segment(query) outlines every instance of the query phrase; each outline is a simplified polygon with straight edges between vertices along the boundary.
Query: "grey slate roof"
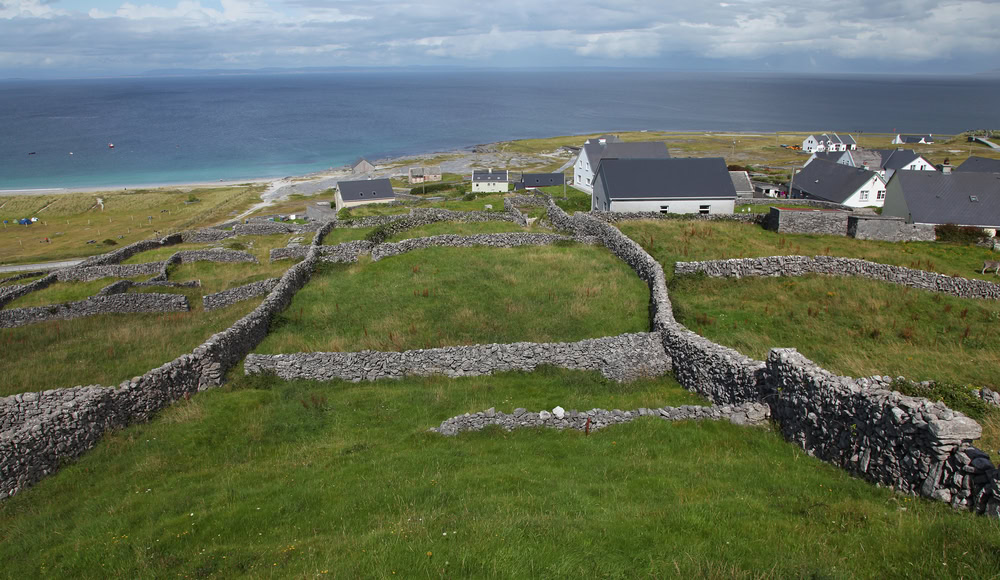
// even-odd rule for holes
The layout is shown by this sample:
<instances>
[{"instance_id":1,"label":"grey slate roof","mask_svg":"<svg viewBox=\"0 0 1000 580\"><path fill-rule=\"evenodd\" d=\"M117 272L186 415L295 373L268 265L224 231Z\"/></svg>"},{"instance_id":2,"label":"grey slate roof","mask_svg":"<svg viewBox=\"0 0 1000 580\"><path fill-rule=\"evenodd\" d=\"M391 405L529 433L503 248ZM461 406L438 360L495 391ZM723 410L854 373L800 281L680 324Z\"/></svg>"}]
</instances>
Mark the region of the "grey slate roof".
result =
<instances>
[{"instance_id":1,"label":"grey slate roof","mask_svg":"<svg viewBox=\"0 0 1000 580\"><path fill-rule=\"evenodd\" d=\"M601 156L601 152L608 143L620 143L621 139L617 135L605 134L596 138L588 139L582 147L591 163L591 167L596 168ZM603 139L604 143L601 142Z\"/></svg>"},{"instance_id":2,"label":"grey slate roof","mask_svg":"<svg viewBox=\"0 0 1000 580\"><path fill-rule=\"evenodd\" d=\"M541 187L562 185L564 181L564 175L561 173L542 173L538 174L532 173L526 173L522 175L521 183L526 187Z\"/></svg>"},{"instance_id":3,"label":"grey slate roof","mask_svg":"<svg viewBox=\"0 0 1000 580\"><path fill-rule=\"evenodd\" d=\"M841 141L845 144L849 146L852 145L857 145L856 141L855 140L852 135L846 135L841 137Z\"/></svg>"},{"instance_id":4,"label":"grey slate roof","mask_svg":"<svg viewBox=\"0 0 1000 580\"><path fill-rule=\"evenodd\" d=\"M956 172L973 172L1000 173L1000 159L994 159L975 156L970 157L960 165L953 170Z\"/></svg>"},{"instance_id":5,"label":"grey slate roof","mask_svg":"<svg viewBox=\"0 0 1000 580\"><path fill-rule=\"evenodd\" d=\"M843 203L867 181L874 175L872 171L817 159L804 167L800 172L795 174L792 183L794 189L808 193L812 196L836 203Z\"/></svg>"},{"instance_id":6,"label":"grey slate roof","mask_svg":"<svg viewBox=\"0 0 1000 580\"><path fill-rule=\"evenodd\" d=\"M815 159L823 160L836 163L844 156L850 152L832 151L818 151L811 154L815 156Z\"/></svg>"},{"instance_id":7,"label":"grey slate roof","mask_svg":"<svg viewBox=\"0 0 1000 580\"><path fill-rule=\"evenodd\" d=\"M375 200L394 199L394 195L391 183L388 178L381 178L379 179L348 181L339 181L338 186L341 198L345 202L377 199Z\"/></svg>"},{"instance_id":8,"label":"grey slate roof","mask_svg":"<svg viewBox=\"0 0 1000 580\"><path fill-rule=\"evenodd\" d=\"M876 150L859 149L852 151L845 152L850 155L850 157L853 163L854 167L866 167L873 170L876 168L883 168L883 156L880 152Z\"/></svg>"},{"instance_id":9,"label":"grey slate roof","mask_svg":"<svg viewBox=\"0 0 1000 580\"><path fill-rule=\"evenodd\" d=\"M922 139L929 143L933 142L933 139L932 135L903 135L901 134L899 135L904 143L919 143Z\"/></svg>"},{"instance_id":10,"label":"grey slate roof","mask_svg":"<svg viewBox=\"0 0 1000 580\"><path fill-rule=\"evenodd\" d=\"M890 169L894 171L899 170L917 159L920 155L911 149L892 149L888 150L874 150L882 156L881 165L881 169Z\"/></svg>"},{"instance_id":11,"label":"grey slate roof","mask_svg":"<svg viewBox=\"0 0 1000 580\"><path fill-rule=\"evenodd\" d=\"M602 160L594 182L600 180L603 189L610 200L625 200L679 198L696 198L735 199L736 192L723 158L636 159L610 159Z\"/></svg>"},{"instance_id":12,"label":"grey slate roof","mask_svg":"<svg viewBox=\"0 0 1000 580\"><path fill-rule=\"evenodd\" d=\"M472 181L477 182L508 182L508 172L505 170L498 170L494 171L486 170L473 170Z\"/></svg>"},{"instance_id":13,"label":"grey slate roof","mask_svg":"<svg viewBox=\"0 0 1000 580\"><path fill-rule=\"evenodd\" d=\"M753 192L754 188L747 172L745 171L728 171L736 192Z\"/></svg>"},{"instance_id":14,"label":"grey slate roof","mask_svg":"<svg viewBox=\"0 0 1000 580\"><path fill-rule=\"evenodd\" d=\"M894 174L891 181L896 181L903 194L911 220L916 223L972 225L994 227L1000 227L1000 175L990 173L960 172L947 175L939 172L919 171L899 171ZM975 196L978 201L972 201L969 196Z\"/></svg>"},{"instance_id":15,"label":"grey slate roof","mask_svg":"<svg viewBox=\"0 0 1000 580\"><path fill-rule=\"evenodd\" d=\"M592 168L596 169L603 158L628 159L662 159L671 158L665 142L623 142L619 141L609 142L605 145L584 145L585 149Z\"/></svg>"}]
</instances>

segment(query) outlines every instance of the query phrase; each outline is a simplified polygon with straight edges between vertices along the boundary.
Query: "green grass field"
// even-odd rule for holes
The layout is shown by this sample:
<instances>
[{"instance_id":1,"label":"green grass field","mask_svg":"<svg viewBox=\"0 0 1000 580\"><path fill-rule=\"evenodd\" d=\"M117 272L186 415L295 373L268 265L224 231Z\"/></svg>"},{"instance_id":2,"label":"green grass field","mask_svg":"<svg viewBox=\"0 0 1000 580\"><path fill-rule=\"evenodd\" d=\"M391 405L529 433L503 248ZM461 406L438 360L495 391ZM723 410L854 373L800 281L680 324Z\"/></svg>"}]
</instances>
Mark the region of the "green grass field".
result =
<instances>
[{"instance_id":1,"label":"green grass field","mask_svg":"<svg viewBox=\"0 0 1000 580\"><path fill-rule=\"evenodd\" d=\"M396 242L405 239L431 236L444 234L467 235L514 232L541 232L540 228L524 228L513 222L505 221L491 221L487 222L438 222L406 230L390 237L387 241Z\"/></svg>"},{"instance_id":2,"label":"green grass field","mask_svg":"<svg viewBox=\"0 0 1000 580\"><path fill-rule=\"evenodd\" d=\"M0 231L0 263L26 263L82 257L103 253L143 239L152 238L158 230L161 235L221 222L231 215L250 206L258 197L264 186L236 186L232 187L197 189L163 189L114 192L0 197L0 220L15 220L25 217L38 217L40 221L30 226L9 226ZM107 246L102 243L106 239L112 239L117 245ZM192 194L200 201L185 203ZM104 210L97 204L98 197L103 200ZM97 240L95 244L88 244L88 240Z\"/></svg>"},{"instance_id":3,"label":"green grass field","mask_svg":"<svg viewBox=\"0 0 1000 580\"><path fill-rule=\"evenodd\" d=\"M92 296L105 287L121 278L103 278L87 282L80 281L56 282L46 288L29 293L13 300L2 308L6 309L40 306L78 301ZM130 277L126 279L136 281L144 281L152 276Z\"/></svg>"},{"instance_id":4,"label":"green grass field","mask_svg":"<svg viewBox=\"0 0 1000 580\"><path fill-rule=\"evenodd\" d=\"M346 242L358 240L362 240L375 228L334 228L322 241L324 245L335 245Z\"/></svg>"},{"instance_id":5,"label":"green grass field","mask_svg":"<svg viewBox=\"0 0 1000 580\"><path fill-rule=\"evenodd\" d=\"M984 260L996 259L990 250L978 247L932 242L889 243L834 236L778 233L754 225L729 222L697 222L686 220L642 220L616 224L621 231L636 241L663 265L668 278L672 275L674 262L782 255L828 255L841 257L860 258L882 263L938 272L949 275L998 281L997 277L991 274L980 274Z\"/></svg>"},{"instance_id":6,"label":"green grass field","mask_svg":"<svg viewBox=\"0 0 1000 580\"><path fill-rule=\"evenodd\" d=\"M260 298L238 303L223 309L207 312L200 310L200 301L191 312L152 314L109 314L71 320L52 321L16 328L0 329L0 342L4 355L0 359L0 397L22 392L95 384L110 386L142 374L192 350L213 334L224 330L259 304Z\"/></svg>"},{"instance_id":7,"label":"green grass field","mask_svg":"<svg viewBox=\"0 0 1000 580\"><path fill-rule=\"evenodd\" d=\"M294 298L292 304L276 318L272 331L256 351L266 353L323 351L396 350L483 343L569 341L648 330L648 289L625 264L601 247L567 244L553 246L509 248L428 248L373 262L363 257L357 264L323 266Z\"/></svg>"},{"instance_id":8,"label":"green grass field","mask_svg":"<svg viewBox=\"0 0 1000 580\"><path fill-rule=\"evenodd\" d=\"M468 379L425 378L362 384L293 382L239 378L228 386L173 405L152 422L108 435L91 453L0 505L0 556L10 577L394 577L711 577L715 578L990 577L1000 566L1000 523L952 510L946 505L895 495L811 458L770 431L718 423L667 423L651 418L593 433L529 430L510 433L493 430L448 439L426 431L452 415L485 409L626 408L698 402L668 379L616 385L589 373L545 370Z\"/></svg>"}]
</instances>

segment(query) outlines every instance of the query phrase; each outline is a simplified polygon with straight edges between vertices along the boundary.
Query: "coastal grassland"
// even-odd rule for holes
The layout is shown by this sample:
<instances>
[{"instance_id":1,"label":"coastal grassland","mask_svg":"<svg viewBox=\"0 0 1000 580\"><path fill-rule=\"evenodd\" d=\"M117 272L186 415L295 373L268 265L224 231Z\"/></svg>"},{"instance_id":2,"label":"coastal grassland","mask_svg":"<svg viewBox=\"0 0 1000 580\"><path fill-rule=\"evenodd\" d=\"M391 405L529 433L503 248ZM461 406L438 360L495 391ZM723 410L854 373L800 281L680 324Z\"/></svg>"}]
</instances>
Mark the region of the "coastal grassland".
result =
<instances>
[{"instance_id":1,"label":"coastal grassland","mask_svg":"<svg viewBox=\"0 0 1000 580\"><path fill-rule=\"evenodd\" d=\"M120 246L151 237L159 230L160 235L224 221L232 213L249 207L258 197L264 186L255 185L197 189L162 189L113 192L0 197L0 220L14 221L27 217L38 217L39 221L30 226L9 225L0 231L0 263L23 263L81 257L103 253ZM115 240L116 246L109 247L101 243L105 239ZM187 203L192 195L199 201ZM103 211L97 202L103 200Z\"/></svg>"},{"instance_id":2,"label":"coastal grassland","mask_svg":"<svg viewBox=\"0 0 1000 580\"><path fill-rule=\"evenodd\" d=\"M321 266L284 312L277 316L271 332L256 350L262 354L317 351L402 350L466 344L569 341L648 330L648 289L625 264L601 247L568 243L549 246L508 248L466 248L432 247L372 262L363 256L357 264Z\"/></svg>"},{"instance_id":3,"label":"coastal grassland","mask_svg":"<svg viewBox=\"0 0 1000 580\"><path fill-rule=\"evenodd\" d=\"M260 264L244 263L220 263L201 261L172 266L168 272L168 281L177 282L200 280L202 286L193 288L175 287L142 287L129 289L133 292L178 293L188 296L192 309L202 309L202 295L215 293L260 280L282 276L295 262L291 260L282 260L275 262L265 262Z\"/></svg>"},{"instance_id":4,"label":"coastal grassland","mask_svg":"<svg viewBox=\"0 0 1000 580\"><path fill-rule=\"evenodd\" d=\"M90 281L76 281L56 282L43 289L28 293L12 301L2 308L6 309L19 308L57 304L82 300L94 295L103 288L121 279L108 277ZM152 276L139 276L124 279L135 281L144 281Z\"/></svg>"},{"instance_id":5,"label":"coastal grassland","mask_svg":"<svg viewBox=\"0 0 1000 580\"><path fill-rule=\"evenodd\" d=\"M562 186L551 186L538 189L542 192L552 196L557 206L558 206L571 215L577 211L590 211L592 199L592 195L569 186L565 187L565 194Z\"/></svg>"},{"instance_id":6,"label":"coastal grassland","mask_svg":"<svg viewBox=\"0 0 1000 580\"><path fill-rule=\"evenodd\" d=\"M897 243L863 240L838 236L780 233L763 229L757 225L728 222L700 222L689 220L642 220L616 223L621 231L634 240L662 264L668 277L672 276L675 262L781 255L825 255L866 259L876 262L937 272L948 275L999 281L995 275L980 273L984 260L994 259L989 249L936 242L919 242Z\"/></svg>"},{"instance_id":7,"label":"coastal grassland","mask_svg":"<svg viewBox=\"0 0 1000 580\"><path fill-rule=\"evenodd\" d=\"M547 370L462 379L417 378L371 383L284 382L268 377L239 377L227 386L174 404L151 422L112 433L79 460L0 505L0 554L11 577L151 576L368 577L749 577L989 577L1000 567L1000 523L953 510L946 505L894 494L814 459L768 430L708 422L667 423L651 417L589 434L538 429L507 433L497 429L447 438L426 431L453 415L486 409L618 408L699 402L668 378L617 385L591 373Z\"/></svg>"},{"instance_id":8,"label":"coastal grassland","mask_svg":"<svg viewBox=\"0 0 1000 580\"><path fill-rule=\"evenodd\" d=\"M192 350L213 334L224 330L259 304L260 298L238 303L223 309L206 312L198 309L187 312L152 314L109 314L69 320L52 321L15 328L0 329L0 347L5 355L0 358L0 397L24 392L93 384L110 386L142 374Z\"/></svg>"},{"instance_id":9,"label":"coastal grassland","mask_svg":"<svg viewBox=\"0 0 1000 580\"><path fill-rule=\"evenodd\" d=\"M540 228L525 228L513 222L505 221L491 221L487 222L437 222L403 231L389 238L388 242L395 242L405 239L431 236L444 234L467 235L514 232L539 232Z\"/></svg>"},{"instance_id":10,"label":"coastal grassland","mask_svg":"<svg viewBox=\"0 0 1000 580\"><path fill-rule=\"evenodd\" d=\"M339 227L331 230L323 239L323 245L335 245L346 242L358 240L363 240L375 228L355 228Z\"/></svg>"},{"instance_id":11,"label":"coastal grassland","mask_svg":"<svg viewBox=\"0 0 1000 580\"><path fill-rule=\"evenodd\" d=\"M967 384L976 388L987 386L999 390L1000 349L996 342L996 329L1000 321L1000 302L965 299L861 279L811 275L802 277L719 279L696 275L676 277L669 286L676 320L705 337L762 361L773 347L792 347L831 372L854 377L878 375L901 376L917 381L932 380L959 386L932 392L910 390L909 394L942 400L984 423L983 443L994 453L1000 445L1000 411L992 410L968 395Z\"/></svg>"}]
</instances>

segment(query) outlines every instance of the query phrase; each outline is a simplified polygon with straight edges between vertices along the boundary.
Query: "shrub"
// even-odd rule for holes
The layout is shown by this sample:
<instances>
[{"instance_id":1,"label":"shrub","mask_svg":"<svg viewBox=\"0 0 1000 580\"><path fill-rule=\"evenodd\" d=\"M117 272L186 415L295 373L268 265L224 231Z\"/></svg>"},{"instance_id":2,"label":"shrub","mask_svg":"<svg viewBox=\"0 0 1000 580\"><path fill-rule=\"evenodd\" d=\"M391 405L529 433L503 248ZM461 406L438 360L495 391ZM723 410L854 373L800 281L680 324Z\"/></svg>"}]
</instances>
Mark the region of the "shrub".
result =
<instances>
[{"instance_id":1,"label":"shrub","mask_svg":"<svg viewBox=\"0 0 1000 580\"><path fill-rule=\"evenodd\" d=\"M240 242L233 241L231 242L227 242L224 246L229 249L242 251L247 249L246 245Z\"/></svg>"},{"instance_id":2,"label":"shrub","mask_svg":"<svg viewBox=\"0 0 1000 580\"><path fill-rule=\"evenodd\" d=\"M424 185L419 185L410 189L409 193L412 195L418 195L424 193L429 193L448 190L456 188L455 183L443 182Z\"/></svg>"},{"instance_id":3,"label":"shrub","mask_svg":"<svg viewBox=\"0 0 1000 580\"><path fill-rule=\"evenodd\" d=\"M198 202L201 200L194 195L196 194L190 193L187 200L190 203Z\"/></svg>"},{"instance_id":4,"label":"shrub","mask_svg":"<svg viewBox=\"0 0 1000 580\"><path fill-rule=\"evenodd\" d=\"M935 225L935 232L937 241L956 243L966 245L973 245L984 239L987 236L981 228L958 226L954 224Z\"/></svg>"},{"instance_id":5,"label":"shrub","mask_svg":"<svg viewBox=\"0 0 1000 580\"><path fill-rule=\"evenodd\" d=\"M472 201L476 199L477 195L472 192L470 192L463 195L462 199L465 201Z\"/></svg>"},{"instance_id":6,"label":"shrub","mask_svg":"<svg viewBox=\"0 0 1000 580\"><path fill-rule=\"evenodd\" d=\"M103 240L102 244L109 246L117 245L116 241L112 239L106 239L104 240Z\"/></svg>"}]
</instances>

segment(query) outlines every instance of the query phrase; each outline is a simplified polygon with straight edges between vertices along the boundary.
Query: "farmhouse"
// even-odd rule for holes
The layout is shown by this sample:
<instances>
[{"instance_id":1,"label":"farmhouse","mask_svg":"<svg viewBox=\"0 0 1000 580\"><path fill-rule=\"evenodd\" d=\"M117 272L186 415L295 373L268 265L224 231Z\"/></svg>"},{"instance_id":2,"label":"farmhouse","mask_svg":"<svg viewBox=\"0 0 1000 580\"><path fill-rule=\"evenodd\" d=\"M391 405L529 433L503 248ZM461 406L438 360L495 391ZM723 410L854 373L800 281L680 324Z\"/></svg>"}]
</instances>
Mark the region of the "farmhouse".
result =
<instances>
[{"instance_id":1,"label":"farmhouse","mask_svg":"<svg viewBox=\"0 0 1000 580\"><path fill-rule=\"evenodd\" d=\"M340 181L335 199L337 212L342 208L374 203L388 203L396 200L389 178L376 179L351 181Z\"/></svg>"},{"instance_id":2,"label":"farmhouse","mask_svg":"<svg viewBox=\"0 0 1000 580\"><path fill-rule=\"evenodd\" d=\"M735 189L738 198L752 198L754 193L754 187L747 171L730 171L729 173Z\"/></svg>"},{"instance_id":3,"label":"farmhouse","mask_svg":"<svg viewBox=\"0 0 1000 580\"><path fill-rule=\"evenodd\" d=\"M878 173L862 168L856 168L820 160L816 160L809 164L793 176L790 187L791 197L828 201L852 207L882 206L885 196L884 181Z\"/></svg>"},{"instance_id":4,"label":"farmhouse","mask_svg":"<svg viewBox=\"0 0 1000 580\"><path fill-rule=\"evenodd\" d=\"M891 143L896 145L903 144L933 144L934 142L932 134L922 135L909 135L897 134Z\"/></svg>"},{"instance_id":5,"label":"farmhouse","mask_svg":"<svg viewBox=\"0 0 1000 580\"><path fill-rule=\"evenodd\" d=\"M515 190L531 189L552 186L559 186L564 184L564 175L561 173L526 173L521 175L521 181L515 184Z\"/></svg>"},{"instance_id":6,"label":"farmhouse","mask_svg":"<svg viewBox=\"0 0 1000 580\"><path fill-rule=\"evenodd\" d=\"M1000 173L1000 159L996 159L973 156L954 169L955 172L969 172L992 173Z\"/></svg>"},{"instance_id":7,"label":"farmhouse","mask_svg":"<svg viewBox=\"0 0 1000 580\"><path fill-rule=\"evenodd\" d=\"M509 188L509 174L507 170L499 170L495 171L491 168L487 170L474 170L472 177L472 192L506 192Z\"/></svg>"},{"instance_id":8,"label":"farmhouse","mask_svg":"<svg viewBox=\"0 0 1000 580\"><path fill-rule=\"evenodd\" d=\"M894 174L886 187L886 197L882 215L901 217L909 223L941 225L946 224L992 228L1000 228L1000 176L992 173L968 172L910 172L902 171Z\"/></svg>"},{"instance_id":9,"label":"farmhouse","mask_svg":"<svg viewBox=\"0 0 1000 580\"><path fill-rule=\"evenodd\" d=\"M734 210L736 191L723 158L681 158L677 159L602 159L595 177L592 210L623 212L652 211L666 213L732 214Z\"/></svg>"},{"instance_id":10,"label":"farmhouse","mask_svg":"<svg viewBox=\"0 0 1000 580\"><path fill-rule=\"evenodd\" d=\"M623 142L615 136L608 135L595 139L589 139L584 145L574 166L574 179L572 185L576 188L589 193L593 193L593 181L596 171L602 160L606 158L625 159L669 159L670 155L665 143L661 142Z\"/></svg>"},{"instance_id":11,"label":"farmhouse","mask_svg":"<svg viewBox=\"0 0 1000 580\"><path fill-rule=\"evenodd\" d=\"M855 139L850 135L841 136L835 133L830 134L814 135L809 136L802 142L802 150L806 152L812 153L817 151L822 152L842 152L856 149L857 145Z\"/></svg>"},{"instance_id":12,"label":"farmhouse","mask_svg":"<svg viewBox=\"0 0 1000 580\"><path fill-rule=\"evenodd\" d=\"M375 166L364 158L360 158L352 164L352 174L364 174L369 173L375 170Z\"/></svg>"},{"instance_id":13,"label":"farmhouse","mask_svg":"<svg viewBox=\"0 0 1000 580\"><path fill-rule=\"evenodd\" d=\"M434 182L441 181L442 177L442 172L440 166L432 166L428 167L410 167L408 170L408 179L410 184L418 184L428 182Z\"/></svg>"}]
</instances>

